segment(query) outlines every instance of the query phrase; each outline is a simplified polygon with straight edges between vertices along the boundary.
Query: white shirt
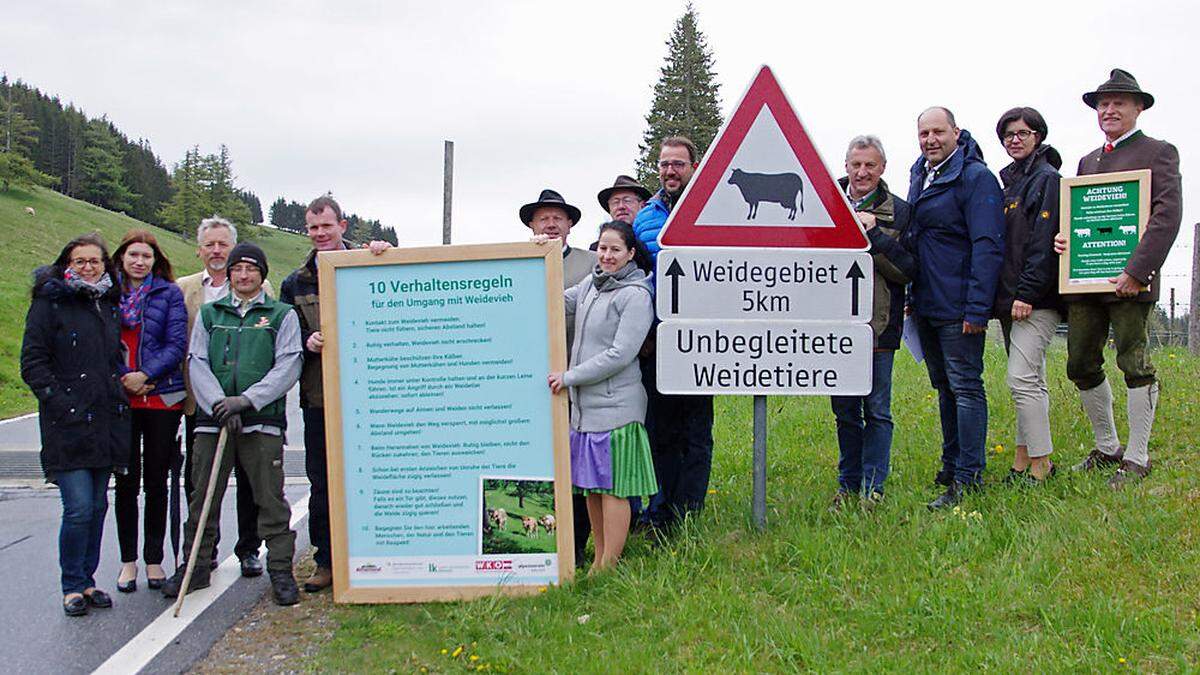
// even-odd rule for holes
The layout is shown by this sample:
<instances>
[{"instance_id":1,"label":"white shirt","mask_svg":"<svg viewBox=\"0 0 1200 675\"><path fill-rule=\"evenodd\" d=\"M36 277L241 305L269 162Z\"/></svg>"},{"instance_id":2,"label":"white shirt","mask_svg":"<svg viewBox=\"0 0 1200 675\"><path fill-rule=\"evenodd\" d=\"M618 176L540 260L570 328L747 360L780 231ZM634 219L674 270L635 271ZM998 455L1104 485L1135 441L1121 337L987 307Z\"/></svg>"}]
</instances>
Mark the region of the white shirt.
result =
<instances>
[{"instance_id":1,"label":"white shirt","mask_svg":"<svg viewBox=\"0 0 1200 675\"><path fill-rule=\"evenodd\" d=\"M1112 141L1108 141L1107 136L1105 139L1105 144L1111 143L1115 147L1125 140L1132 136L1137 132L1137 128L1135 127L1116 139Z\"/></svg>"},{"instance_id":2,"label":"white shirt","mask_svg":"<svg viewBox=\"0 0 1200 675\"><path fill-rule=\"evenodd\" d=\"M944 160L936 166L931 166L927 160L925 165L926 171L926 176L922 190L927 189L936 177L941 168L958 152L959 152L959 148L956 147L954 151Z\"/></svg>"},{"instance_id":3,"label":"white shirt","mask_svg":"<svg viewBox=\"0 0 1200 675\"><path fill-rule=\"evenodd\" d=\"M229 284L227 275L224 283L218 286L213 284L213 278L210 274L207 268L202 271L202 287L204 291L204 303L207 304L225 297L229 292Z\"/></svg>"}]
</instances>

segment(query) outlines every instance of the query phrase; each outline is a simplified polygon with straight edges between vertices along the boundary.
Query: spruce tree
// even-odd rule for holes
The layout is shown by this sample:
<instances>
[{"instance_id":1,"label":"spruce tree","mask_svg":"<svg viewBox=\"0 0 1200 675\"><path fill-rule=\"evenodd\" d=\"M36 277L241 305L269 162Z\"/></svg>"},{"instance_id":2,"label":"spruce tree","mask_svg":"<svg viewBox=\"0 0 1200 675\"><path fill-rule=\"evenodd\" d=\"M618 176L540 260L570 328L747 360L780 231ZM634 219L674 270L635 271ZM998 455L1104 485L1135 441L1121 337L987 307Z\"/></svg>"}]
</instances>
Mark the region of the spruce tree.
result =
<instances>
[{"instance_id":1,"label":"spruce tree","mask_svg":"<svg viewBox=\"0 0 1200 675\"><path fill-rule=\"evenodd\" d=\"M125 184L123 157L120 141L112 127L104 118L90 121L84 131L84 146L80 157L83 197L88 201L114 211L125 211L130 209L137 196Z\"/></svg>"},{"instance_id":2,"label":"spruce tree","mask_svg":"<svg viewBox=\"0 0 1200 675\"><path fill-rule=\"evenodd\" d=\"M689 2L683 15L677 20L667 45L668 52L654 91L654 97L650 112L646 117L647 127L639 147L640 155L636 165L638 178L649 190L659 189L657 164L660 150L660 141L668 136L684 135L695 143L702 156L721 125L719 86L717 82L712 52L698 26L696 11Z\"/></svg>"}]
</instances>

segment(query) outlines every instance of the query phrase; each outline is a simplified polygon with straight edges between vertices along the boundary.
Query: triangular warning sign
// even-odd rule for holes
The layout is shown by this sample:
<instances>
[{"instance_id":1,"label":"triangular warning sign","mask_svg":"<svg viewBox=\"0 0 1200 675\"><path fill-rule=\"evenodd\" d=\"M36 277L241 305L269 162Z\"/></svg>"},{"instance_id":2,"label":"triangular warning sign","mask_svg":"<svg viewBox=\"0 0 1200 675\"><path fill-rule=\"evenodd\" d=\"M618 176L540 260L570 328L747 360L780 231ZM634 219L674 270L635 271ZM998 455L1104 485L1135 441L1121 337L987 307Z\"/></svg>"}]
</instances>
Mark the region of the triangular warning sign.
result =
<instances>
[{"instance_id":1,"label":"triangular warning sign","mask_svg":"<svg viewBox=\"0 0 1200 675\"><path fill-rule=\"evenodd\" d=\"M662 247L760 247L866 249L870 246L842 191L830 174L769 67L763 66L716 138L660 234L659 242Z\"/></svg>"}]
</instances>

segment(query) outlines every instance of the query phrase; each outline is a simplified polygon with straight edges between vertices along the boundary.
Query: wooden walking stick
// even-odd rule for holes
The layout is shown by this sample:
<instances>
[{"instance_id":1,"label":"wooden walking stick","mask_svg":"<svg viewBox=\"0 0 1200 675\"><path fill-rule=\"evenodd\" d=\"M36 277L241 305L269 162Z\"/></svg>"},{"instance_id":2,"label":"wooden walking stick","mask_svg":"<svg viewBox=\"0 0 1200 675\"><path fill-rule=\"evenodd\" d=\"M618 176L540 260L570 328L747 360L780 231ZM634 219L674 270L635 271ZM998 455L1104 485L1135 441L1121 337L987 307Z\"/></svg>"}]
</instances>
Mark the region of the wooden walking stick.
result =
<instances>
[{"instance_id":1,"label":"wooden walking stick","mask_svg":"<svg viewBox=\"0 0 1200 675\"><path fill-rule=\"evenodd\" d=\"M179 617L189 586L207 522L225 448L228 432L226 427L222 425L218 438L206 492L202 506L200 518L193 536L193 540L183 580L174 609L174 617Z\"/></svg>"}]
</instances>

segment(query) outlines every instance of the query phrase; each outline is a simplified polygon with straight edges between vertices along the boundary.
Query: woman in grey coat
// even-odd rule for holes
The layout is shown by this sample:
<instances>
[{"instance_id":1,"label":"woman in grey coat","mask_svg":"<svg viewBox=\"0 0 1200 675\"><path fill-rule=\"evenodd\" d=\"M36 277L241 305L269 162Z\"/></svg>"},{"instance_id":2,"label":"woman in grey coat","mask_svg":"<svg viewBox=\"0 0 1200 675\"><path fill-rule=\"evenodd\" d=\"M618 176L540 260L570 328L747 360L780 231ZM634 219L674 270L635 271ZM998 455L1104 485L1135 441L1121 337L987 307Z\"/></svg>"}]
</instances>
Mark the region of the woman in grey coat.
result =
<instances>
[{"instance_id":1,"label":"woman in grey coat","mask_svg":"<svg viewBox=\"0 0 1200 675\"><path fill-rule=\"evenodd\" d=\"M647 400L636 356L653 322L652 294L646 274L652 267L648 255L628 224L614 220L599 227L598 263L592 274L564 292L566 315L575 328L568 371L549 374L548 383L554 393L568 387L570 395L570 431L572 483L585 496L594 538L593 572L615 565L625 545L630 523L629 496L647 498L658 490L644 422Z\"/></svg>"}]
</instances>

